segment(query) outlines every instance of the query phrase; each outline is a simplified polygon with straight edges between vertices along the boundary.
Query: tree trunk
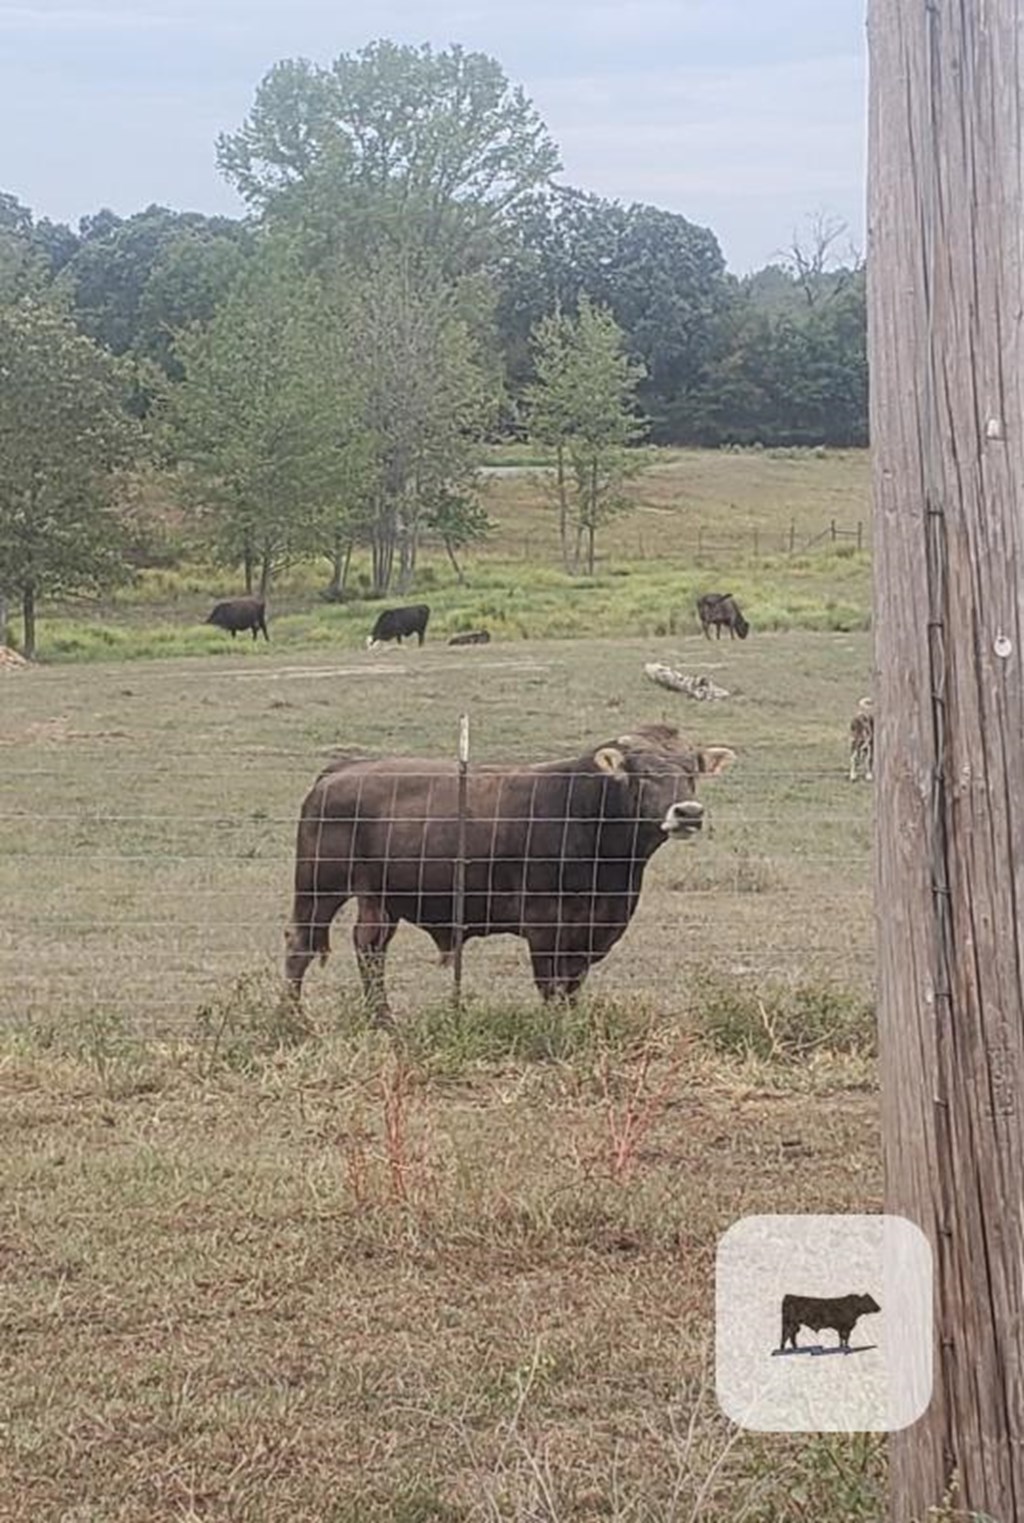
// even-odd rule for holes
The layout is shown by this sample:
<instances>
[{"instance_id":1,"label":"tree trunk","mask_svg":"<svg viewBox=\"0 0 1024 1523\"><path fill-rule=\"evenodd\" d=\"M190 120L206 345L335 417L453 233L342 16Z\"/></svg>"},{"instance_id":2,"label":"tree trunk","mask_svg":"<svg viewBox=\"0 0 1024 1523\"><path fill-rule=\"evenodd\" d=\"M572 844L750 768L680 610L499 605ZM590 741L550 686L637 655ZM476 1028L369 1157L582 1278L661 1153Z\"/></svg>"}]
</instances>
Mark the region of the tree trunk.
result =
<instances>
[{"instance_id":1,"label":"tree trunk","mask_svg":"<svg viewBox=\"0 0 1024 1523\"><path fill-rule=\"evenodd\" d=\"M589 523L587 527L587 567L588 575L593 577L595 569L595 529L593 523Z\"/></svg>"},{"instance_id":2,"label":"tree trunk","mask_svg":"<svg viewBox=\"0 0 1024 1523\"><path fill-rule=\"evenodd\" d=\"M373 586L373 592L379 596L385 595L390 588L393 568L396 538L396 526L394 513L385 506L381 504L376 515L371 542L371 563Z\"/></svg>"},{"instance_id":3,"label":"tree trunk","mask_svg":"<svg viewBox=\"0 0 1024 1523\"><path fill-rule=\"evenodd\" d=\"M251 542L247 537L243 544L243 569L245 592L250 596L253 592L255 569L255 553Z\"/></svg>"},{"instance_id":4,"label":"tree trunk","mask_svg":"<svg viewBox=\"0 0 1024 1523\"><path fill-rule=\"evenodd\" d=\"M934 1396L923 1418L891 1438L891 1518L906 1523L938 1510L956 1474L950 1517L984 1516L1002 1523L1024 1518L1024 977L1024 687L1021 640L1024 623L1024 386L1024 344L1019 311L1024 280L1022 154L1024 103L1019 65L1024 1L871 0L870 224L869 299L873 465L877 745L875 877L879 1031L887 1211L914 1220L932 1244L935 1278Z\"/></svg>"},{"instance_id":5,"label":"tree trunk","mask_svg":"<svg viewBox=\"0 0 1024 1523\"><path fill-rule=\"evenodd\" d=\"M582 553L584 530L584 523L581 521L576 524L573 555L571 567L569 568L572 575L577 575L579 572Z\"/></svg>"},{"instance_id":6,"label":"tree trunk","mask_svg":"<svg viewBox=\"0 0 1024 1523\"><path fill-rule=\"evenodd\" d=\"M36 652L36 597L35 588L31 585L26 585L22 590L22 609L23 633L22 652L26 659L34 659Z\"/></svg>"},{"instance_id":7,"label":"tree trunk","mask_svg":"<svg viewBox=\"0 0 1024 1523\"><path fill-rule=\"evenodd\" d=\"M455 572L458 585L463 586L465 582L463 570L457 560L453 543L449 538L445 537L443 541L444 547L448 558Z\"/></svg>"},{"instance_id":8,"label":"tree trunk","mask_svg":"<svg viewBox=\"0 0 1024 1523\"><path fill-rule=\"evenodd\" d=\"M265 549L261 558L259 594L264 600L268 595L271 579L273 563L273 555L271 549Z\"/></svg>"},{"instance_id":9,"label":"tree trunk","mask_svg":"<svg viewBox=\"0 0 1024 1523\"><path fill-rule=\"evenodd\" d=\"M414 524L410 527L406 527L400 538L399 547L399 591L404 595L413 584L418 550L418 527Z\"/></svg>"},{"instance_id":10,"label":"tree trunk","mask_svg":"<svg viewBox=\"0 0 1024 1523\"><path fill-rule=\"evenodd\" d=\"M8 602L6 593L0 592L0 645L6 645L9 643L8 636Z\"/></svg>"},{"instance_id":11,"label":"tree trunk","mask_svg":"<svg viewBox=\"0 0 1024 1523\"><path fill-rule=\"evenodd\" d=\"M556 477L559 512L559 528L560 544L563 566L567 574L573 574L574 568L570 561L569 538L569 508L565 464L565 446L559 442L556 447Z\"/></svg>"},{"instance_id":12,"label":"tree trunk","mask_svg":"<svg viewBox=\"0 0 1024 1523\"><path fill-rule=\"evenodd\" d=\"M342 600L347 583L354 543L350 535L347 539L340 529L335 532L331 556L332 575L330 581L322 596L328 601L336 602Z\"/></svg>"}]
</instances>

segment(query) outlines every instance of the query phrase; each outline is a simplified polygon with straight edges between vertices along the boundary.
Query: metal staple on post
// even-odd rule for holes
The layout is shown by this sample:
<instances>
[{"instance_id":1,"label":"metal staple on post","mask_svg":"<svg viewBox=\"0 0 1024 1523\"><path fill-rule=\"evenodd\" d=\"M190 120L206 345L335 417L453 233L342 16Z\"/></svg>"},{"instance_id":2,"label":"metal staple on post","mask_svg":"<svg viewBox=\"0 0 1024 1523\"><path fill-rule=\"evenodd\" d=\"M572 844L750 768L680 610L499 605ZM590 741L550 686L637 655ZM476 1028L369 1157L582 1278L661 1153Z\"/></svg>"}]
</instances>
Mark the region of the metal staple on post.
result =
<instances>
[{"instance_id":1,"label":"metal staple on post","mask_svg":"<svg viewBox=\"0 0 1024 1523\"><path fill-rule=\"evenodd\" d=\"M460 1009L462 1001L462 978L465 913L466 825L467 799L467 777L469 757L469 715L462 714L459 723L458 764L458 837L454 876L454 937L453 941L454 963L454 1003L456 1009Z\"/></svg>"}]
</instances>

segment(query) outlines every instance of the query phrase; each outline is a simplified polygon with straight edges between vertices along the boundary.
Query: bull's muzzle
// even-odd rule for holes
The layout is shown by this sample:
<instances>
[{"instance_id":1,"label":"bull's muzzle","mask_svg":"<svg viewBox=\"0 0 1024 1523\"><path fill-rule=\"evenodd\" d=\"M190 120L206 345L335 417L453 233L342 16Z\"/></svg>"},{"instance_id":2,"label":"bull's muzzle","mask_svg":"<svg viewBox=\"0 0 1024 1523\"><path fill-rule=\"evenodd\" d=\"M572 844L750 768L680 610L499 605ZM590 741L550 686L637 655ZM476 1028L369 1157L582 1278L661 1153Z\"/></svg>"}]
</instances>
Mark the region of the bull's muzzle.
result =
<instances>
[{"instance_id":1,"label":"bull's muzzle","mask_svg":"<svg viewBox=\"0 0 1024 1523\"><path fill-rule=\"evenodd\" d=\"M698 800L687 800L671 805L662 823L662 829L669 835L675 837L684 837L692 835L700 831L703 825L704 807Z\"/></svg>"}]
</instances>

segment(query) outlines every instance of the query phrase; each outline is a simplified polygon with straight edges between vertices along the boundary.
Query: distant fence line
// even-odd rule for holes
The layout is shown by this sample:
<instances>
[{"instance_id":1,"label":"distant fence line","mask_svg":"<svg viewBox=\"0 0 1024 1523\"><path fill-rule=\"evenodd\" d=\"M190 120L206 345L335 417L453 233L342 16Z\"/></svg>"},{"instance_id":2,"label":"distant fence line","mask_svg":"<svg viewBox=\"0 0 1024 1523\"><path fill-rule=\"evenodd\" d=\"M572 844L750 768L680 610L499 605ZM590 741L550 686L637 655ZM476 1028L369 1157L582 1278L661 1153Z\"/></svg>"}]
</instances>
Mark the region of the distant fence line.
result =
<instances>
[{"instance_id":1,"label":"distant fence line","mask_svg":"<svg viewBox=\"0 0 1024 1523\"><path fill-rule=\"evenodd\" d=\"M793 519L783 533L751 526L726 538L717 536L699 525L695 532L674 537L675 554L699 562L707 558L727 558L745 554L752 560L778 555L801 555L819 548L847 544L859 552L869 546L868 527L860 519L853 528L842 527L834 517L820 530L808 536ZM647 538L641 528L637 535L637 559L664 558L663 542L655 549L649 551ZM524 536L522 543L521 559L534 562L537 557L536 537ZM599 554L598 561L608 558Z\"/></svg>"}]
</instances>

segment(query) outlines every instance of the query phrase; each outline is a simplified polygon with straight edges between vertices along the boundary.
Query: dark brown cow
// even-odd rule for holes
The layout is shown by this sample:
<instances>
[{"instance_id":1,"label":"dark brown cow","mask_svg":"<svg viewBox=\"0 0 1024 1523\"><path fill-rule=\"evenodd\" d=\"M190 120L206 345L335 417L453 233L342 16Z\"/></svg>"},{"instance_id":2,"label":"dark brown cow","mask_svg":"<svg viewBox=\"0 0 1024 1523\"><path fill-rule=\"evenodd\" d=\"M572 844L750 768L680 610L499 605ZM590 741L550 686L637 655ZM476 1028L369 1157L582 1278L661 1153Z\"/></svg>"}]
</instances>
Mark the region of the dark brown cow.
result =
<instances>
[{"instance_id":1,"label":"dark brown cow","mask_svg":"<svg viewBox=\"0 0 1024 1523\"><path fill-rule=\"evenodd\" d=\"M452 635L448 641L449 646L464 646L490 643L491 637L489 631L484 629L457 633Z\"/></svg>"},{"instance_id":2,"label":"dark brown cow","mask_svg":"<svg viewBox=\"0 0 1024 1523\"><path fill-rule=\"evenodd\" d=\"M801 1325L817 1332L826 1327L838 1332L840 1348L848 1348L850 1335L860 1316L880 1312L880 1307L870 1294L852 1294L836 1298L815 1298L786 1294L782 1300L782 1321L781 1348L785 1349L787 1341L796 1349L796 1334Z\"/></svg>"},{"instance_id":3,"label":"dark brown cow","mask_svg":"<svg viewBox=\"0 0 1024 1523\"><path fill-rule=\"evenodd\" d=\"M524 937L530 949L534 979L542 997L572 996L625 930L636 907L647 861L666 840L693 837L702 827L703 807L695 798L698 775L719 775L735 757L726 747L691 749L669 725L651 725L569 760L535 764L476 766L467 776L464 939L504 933ZM458 850L457 769L454 762L390 758L339 762L321 773L303 802L297 834L294 905L287 941L286 977L296 1001L311 959L328 955L330 922L350 897L359 901L353 939L367 1003L375 1021L390 1021L384 985L385 950L402 919L426 929L446 961L454 946L454 861Z\"/></svg>"},{"instance_id":4,"label":"dark brown cow","mask_svg":"<svg viewBox=\"0 0 1024 1523\"><path fill-rule=\"evenodd\" d=\"M243 596L221 601L216 604L205 622L230 632L233 639L239 631L252 630L253 641L257 639L259 630L264 634L265 639L269 641L266 619L265 599L255 596Z\"/></svg>"},{"instance_id":5,"label":"dark brown cow","mask_svg":"<svg viewBox=\"0 0 1024 1523\"><path fill-rule=\"evenodd\" d=\"M870 783L873 777L874 735L874 719L871 699L866 697L859 700L858 709L851 720L850 729L850 762L849 781L854 782L860 774Z\"/></svg>"},{"instance_id":6,"label":"dark brown cow","mask_svg":"<svg viewBox=\"0 0 1024 1523\"><path fill-rule=\"evenodd\" d=\"M705 637L710 639L709 626L716 625L716 638L720 638L722 626L728 627L731 639L738 635L741 640L747 637L750 628L732 594L708 593L699 597L697 601L697 611Z\"/></svg>"},{"instance_id":7,"label":"dark brown cow","mask_svg":"<svg viewBox=\"0 0 1024 1523\"><path fill-rule=\"evenodd\" d=\"M383 643L395 640L401 645L403 638L415 634L421 647L424 642L426 629L430 614L429 605L421 604L383 610L379 615L366 642L368 650L377 648Z\"/></svg>"}]
</instances>

